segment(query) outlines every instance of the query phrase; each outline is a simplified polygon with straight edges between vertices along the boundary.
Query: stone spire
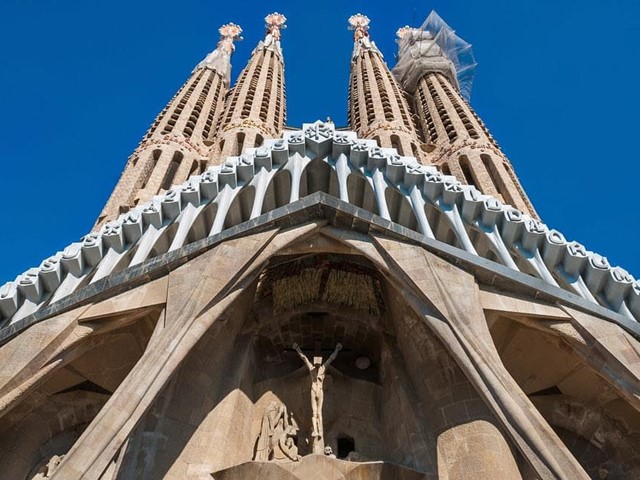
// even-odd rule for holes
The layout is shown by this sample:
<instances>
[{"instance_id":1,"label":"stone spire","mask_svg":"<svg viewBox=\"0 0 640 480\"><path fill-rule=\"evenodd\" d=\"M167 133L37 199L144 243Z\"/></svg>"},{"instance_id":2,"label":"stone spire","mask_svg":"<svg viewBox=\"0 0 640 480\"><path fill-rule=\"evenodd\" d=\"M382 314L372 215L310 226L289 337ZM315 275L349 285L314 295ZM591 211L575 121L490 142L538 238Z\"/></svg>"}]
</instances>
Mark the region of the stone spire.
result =
<instances>
[{"instance_id":1,"label":"stone spire","mask_svg":"<svg viewBox=\"0 0 640 480\"><path fill-rule=\"evenodd\" d=\"M266 32L265 39L259 42L246 66L241 73L226 102L223 115L219 118L218 127L219 135L216 147L212 154L211 160L214 164L229 156L241 155L245 148L260 146L265 138L278 138L282 133L286 115L283 56L280 43L281 32L285 27L286 17L278 12L265 16Z\"/></svg>"},{"instance_id":2,"label":"stone spire","mask_svg":"<svg viewBox=\"0 0 640 480\"><path fill-rule=\"evenodd\" d=\"M426 141L420 148L426 155L427 162L439 166L445 174L454 174L458 179L474 186L483 193L494 196L528 214L538 218L510 163L479 117L461 94L457 74L464 66L458 53L451 50L458 41L470 50L470 45L459 38L433 11L425 25L437 25L438 31L431 31L426 28L416 29L406 26L397 31L399 47L398 61L392 72L407 94L412 97L422 137Z\"/></svg>"},{"instance_id":3,"label":"stone spire","mask_svg":"<svg viewBox=\"0 0 640 480\"><path fill-rule=\"evenodd\" d=\"M348 115L351 128L355 130L361 138L376 139L382 147L396 148L399 154L407 156L414 156L421 162L423 154L418 147L419 141L410 110L401 89L388 68L379 50L369 36L369 19L360 13L349 17L349 29L354 31L354 46L351 63Z\"/></svg>"},{"instance_id":4,"label":"stone spire","mask_svg":"<svg viewBox=\"0 0 640 480\"><path fill-rule=\"evenodd\" d=\"M231 84L230 83L231 65L230 58L235 49L234 40L241 40L240 34L242 33L241 27L232 23L221 26L219 32L221 36L216 49L207 55L194 69L194 73L201 68L207 68L218 73L224 77L227 85Z\"/></svg>"},{"instance_id":5,"label":"stone spire","mask_svg":"<svg viewBox=\"0 0 640 480\"><path fill-rule=\"evenodd\" d=\"M149 200L155 195L171 188L171 184L182 183L188 176L205 170L216 133L215 126L224 106L224 100L229 88L231 67L230 58L234 50L233 41L241 39L242 28L230 22L219 29L221 37L216 49L210 53L196 66L191 75L178 92L159 114L139 145L130 157L118 182L97 221L95 228L127 211L139 203Z\"/></svg>"}]
</instances>

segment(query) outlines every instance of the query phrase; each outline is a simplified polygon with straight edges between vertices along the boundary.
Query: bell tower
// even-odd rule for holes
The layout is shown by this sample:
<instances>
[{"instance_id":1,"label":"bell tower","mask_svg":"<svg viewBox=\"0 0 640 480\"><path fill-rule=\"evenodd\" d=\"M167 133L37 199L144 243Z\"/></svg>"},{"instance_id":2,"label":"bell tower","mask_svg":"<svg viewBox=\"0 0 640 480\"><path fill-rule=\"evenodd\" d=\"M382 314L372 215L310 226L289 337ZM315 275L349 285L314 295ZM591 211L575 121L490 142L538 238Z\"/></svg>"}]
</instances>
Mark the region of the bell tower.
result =
<instances>
[{"instance_id":1,"label":"bell tower","mask_svg":"<svg viewBox=\"0 0 640 480\"><path fill-rule=\"evenodd\" d=\"M350 126L361 138L374 139L383 147L395 148L401 156L415 156L420 162L424 154L418 148L420 143L410 110L402 90L384 62L382 55L369 35L369 18L360 13L349 17L349 29L354 30L354 46L351 61L351 70L349 90L348 117Z\"/></svg>"},{"instance_id":2,"label":"bell tower","mask_svg":"<svg viewBox=\"0 0 640 480\"><path fill-rule=\"evenodd\" d=\"M476 66L472 58L465 57L471 46L456 35L453 30L433 11L421 29L402 27L397 33L399 46L398 61L393 70L394 75L411 98L418 117L421 133L425 141L420 148L426 153L427 162L436 165L446 174L451 174L460 180L474 186L483 193L494 196L537 219L537 214L514 172L513 167L479 117L463 96L469 92L457 77L467 75Z\"/></svg>"},{"instance_id":3,"label":"bell tower","mask_svg":"<svg viewBox=\"0 0 640 480\"><path fill-rule=\"evenodd\" d=\"M260 146L266 138L276 138L281 135L286 115L283 56L280 43L281 30L285 28L286 17L276 12L265 17L267 30L264 40L259 42L230 94L219 122L219 135L216 148L212 155L212 163L219 163L228 156L238 156L247 148Z\"/></svg>"},{"instance_id":4,"label":"bell tower","mask_svg":"<svg viewBox=\"0 0 640 480\"><path fill-rule=\"evenodd\" d=\"M184 182L189 176L204 171L217 133L215 127L224 105L224 100L229 88L231 70L230 57L234 50L233 42L241 38L242 29L237 25L230 23L219 28L221 38L215 50L210 53L198 64L182 87L160 113L136 149L129 158L122 174L93 228L97 228L140 203L150 200L153 196L170 189L173 184Z\"/></svg>"},{"instance_id":5,"label":"bell tower","mask_svg":"<svg viewBox=\"0 0 640 480\"><path fill-rule=\"evenodd\" d=\"M392 74L369 35L367 16L355 15L348 20L355 34L350 73L349 129L320 121L285 127L284 69L280 38L286 17L277 13L266 16L267 29L231 91L229 58L242 30L232 23L220 28L221 39L162 112L130 159L94 230L0 288L0 478L36 480L207 479L314 480L352 479L453 480L640 479L640 280L538 220L504 155L466 100L474 64L469 48L434 13L422 29L401 28L400 55Z\"/></svg>"}]
</instances>

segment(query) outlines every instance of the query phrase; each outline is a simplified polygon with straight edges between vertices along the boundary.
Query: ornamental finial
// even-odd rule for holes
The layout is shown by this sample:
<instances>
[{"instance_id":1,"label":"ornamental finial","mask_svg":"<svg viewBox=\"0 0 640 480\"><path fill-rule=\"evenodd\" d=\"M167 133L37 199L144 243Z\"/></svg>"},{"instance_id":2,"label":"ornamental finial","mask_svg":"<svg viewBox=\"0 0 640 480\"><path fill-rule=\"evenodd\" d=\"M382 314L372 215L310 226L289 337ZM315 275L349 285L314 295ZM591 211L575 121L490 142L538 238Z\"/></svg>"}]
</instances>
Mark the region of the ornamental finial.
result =
<instances>
[{"instance_id":1,"label":"ornamental finial","mask_svg":"<svg viewBox=\"0 0 640 480\"><path fill-rule=\"evenodd\" d=\"M281 30L286 28L285 23L287 19L284 15L276 12L270 14L265 17L265 21L267 30L267 34L271 34L274 41L279 41L281 37Z\"/></svg>"},{"instance_id":2,"label":"ornamental finial","mask_svg":"<svg viewBox=\"0 0 640 480\"><path fill-rule=\"evenodd\" d=\"M410 26L407 25L400 28L396 31L396 35L400 40L402 39L413 30Z\"/></svg>"},{"instance_id":3,"label":"ornamental finial","mask_svg":"<svg viewBox=\"0 0 640 480\"><path fill-rule=\"evenodd\" d=\"M220 27L218 31L219 31L221 37L218 45L218 49L223 51L229 55L231 55L235 48L233 42L236 41L242 40L241 34L243 29L238 25L233 23L229 23Z\"/></svg>"},{"instance_id":4,"label":"ornamental finial","mask_svg":"<svg viewBox=\"0 0 640 480\"><path fill-rule=\"evenodd\" d=\"M370 21L368 17L362 14L358 13L349 17L348 21L350 30L354 30L354 41L357 41L370 35L368 33Z\"/></svg>"}]
</instances>

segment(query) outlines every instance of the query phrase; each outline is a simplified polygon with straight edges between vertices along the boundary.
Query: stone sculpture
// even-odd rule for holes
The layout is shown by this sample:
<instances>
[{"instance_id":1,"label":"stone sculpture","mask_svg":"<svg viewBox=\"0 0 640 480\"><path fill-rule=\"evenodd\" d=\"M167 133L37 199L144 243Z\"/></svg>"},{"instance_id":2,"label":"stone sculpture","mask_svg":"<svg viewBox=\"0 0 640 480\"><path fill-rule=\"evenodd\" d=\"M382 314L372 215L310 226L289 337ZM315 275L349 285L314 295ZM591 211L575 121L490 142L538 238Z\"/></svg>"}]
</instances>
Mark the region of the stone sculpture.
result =
<instances>
[{"instance_id":1,"label":"stone sculpture","mask_svg":"<svg viewBox=\"0 0 640 480\"><path fill-rule=\"evenodd\" d=\"M297 461L301 458L298 454L298 450L294 439L299 429L297 424L283 403L279 405L275 401L271 401L264 413L262 419L260 435L257 441L256 450L254 457L254 461L267 461L271 460L284 461L288 460Z\"/></svg>"},{"instance_id":2,"label":"stone sculpture","mask_svg":"<svg viewBox=\"0 0 640 480\"><path fill-rule=\"evenodd\" d=\"M53 455L49 460L31 480L42 480L51 478L53 474L58 466L63 460L65 455Z\"/></svg>"},{"instance_id":3,"label":"stone sculpture","mask_svg":"<svg viewBox=\"0 0 640 480\"><path fill-rule=\"evenodd\" d=\"M323 365L321 356L314 357L313 363L310 362L306 356L300 349L297 343L293 343L293 347L308 368L311 378L311 396L312 418L312 453L324 454L323 424L322 419L322 409L324 397L323 384L325 377L326 368L334 361L338 353L342 349L342 345L338 343L334 351L329 357Z\"/></svg>"}]
</instances>

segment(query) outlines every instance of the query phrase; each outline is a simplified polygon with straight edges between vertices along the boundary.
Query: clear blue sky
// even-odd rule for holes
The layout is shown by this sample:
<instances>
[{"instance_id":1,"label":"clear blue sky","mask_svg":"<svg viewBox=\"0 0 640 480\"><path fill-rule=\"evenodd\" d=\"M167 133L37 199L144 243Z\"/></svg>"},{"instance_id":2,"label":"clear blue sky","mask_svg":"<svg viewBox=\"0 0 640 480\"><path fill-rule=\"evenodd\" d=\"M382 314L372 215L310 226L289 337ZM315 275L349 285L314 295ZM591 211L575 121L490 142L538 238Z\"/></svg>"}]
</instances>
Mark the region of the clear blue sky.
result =
<instances>
[{"instance_id":1,"label":"clear blue sky","mask_svg":"<svg viewBox=\"0 0 640 480\"><path fill-rule=\"evenodd\" d=\"M393 66L396 28L408 24L419 25L433 8L473 46L479 65L471 101L513 163L517 173L544 222L640 277L638 187L640 153L637 147L640 100L638 95L640 4L637 0L437 1L387 1L252 2L209 0L65 1L5 0L0 3L0 136L1 142L0 285L89 232L129 156L156 115L184 81L195 64L216 45L218 25L231 21L242 24L245 40L239 44L233 59L235 78L263 33L263 16L276 9L290 19L283 36L289 125L331 116L337 124L345 124L351 33L346 30L347 16L360 11L372 19L371 35Z\"/></svg>"}]
</instances>

